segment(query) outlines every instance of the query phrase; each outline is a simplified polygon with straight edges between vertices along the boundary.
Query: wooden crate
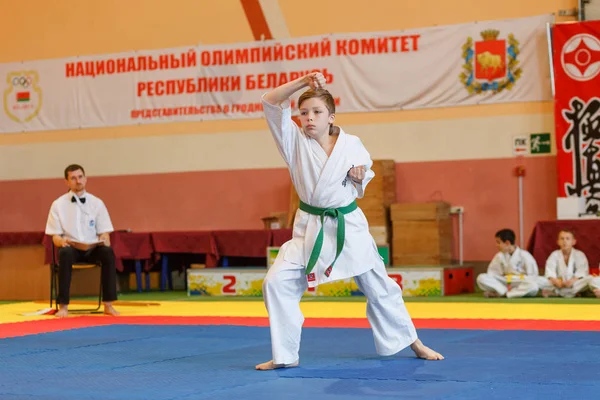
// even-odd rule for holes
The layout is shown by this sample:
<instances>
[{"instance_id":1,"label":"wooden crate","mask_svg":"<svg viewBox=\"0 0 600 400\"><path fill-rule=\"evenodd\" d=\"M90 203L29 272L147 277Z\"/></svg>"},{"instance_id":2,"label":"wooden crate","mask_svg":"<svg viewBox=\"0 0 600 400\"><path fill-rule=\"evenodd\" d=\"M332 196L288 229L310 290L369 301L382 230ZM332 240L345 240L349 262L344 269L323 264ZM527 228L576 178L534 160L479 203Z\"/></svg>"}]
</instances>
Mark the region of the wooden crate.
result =
<instances>
[{"instance_id":1,"label":"wooden crate","mask_svg":"<svg viewBox=\"0 0 600 400\"><path fill-rule=\"evenodd\" d=\"M363 210L376 209L382 208L389 209L384 203L381 199L373 197L364 197L360 199L357 199L357 203L359 207ZM368 192L368 187L367 190Z\"/></svg>"},{"instance_id":2,"label":"wooden crate","mask_svg":"<svg viewBox=\"0 0 600 400\"><path fill-rule=\"evenodd\" d=\"M299 207L299 197L293 185L290 180L290 198L289 203L288 216L287 225L292 228L293 228L294 221L297 210Z\"/></svg>"},{"instance_id":3,"label":"wooden crate","mask_svg":"<svg viewBox=\"0 0 600 400\"><path fill-rule=\"evenodd\" d=\"M370 226L389 226L389 214L387 209L382 205L377 206L372 206L369 208L361 208Z\"/></svg>"},{"instance_id":4,"label":"wooden crate","mask_svg":"<svg viewBox=\"0 0 600 400\"><path fill-rule=\"evenodd\" d=\"M370 234L371 234L375 241L376 245L381 246L389 244L390 235L390 231L387 225L383 226L369 225Z\"/></svg>"},{"instance_id":5,"label":"wooden crate","mask_svg":"<svg viewBox=\"0 0 600 400\"><path fill-rule=\"evenodd\" d=\"M368 184L363 198L357 200L359 206L363 209L363 205L372 202L388 207L396 201L396 187L395 164L395 160L374 160L373 163L372 169L375 174L375 176Z\"/></svg>"},{"instance_id":6,"label":"wooden crate","mask_svg":"<svg viewBox=\"0 0 600 400\"><path fill-rule=\"evenodd\" d=\"M392 204L390 208L392 221L407 220L441 220L450 218L450 204L445 202L432 202L428 203L398 203Z\"/></svg>"},{"instance_id":7,"label":"wooden crate","mask_svg":"<svg viewBox=\"0 0 600 400\"><path fill-rule=\"evenodd\" d=\"M389 214L389 206L396 201L396 166L394 160L374 160L372 168L375 176L368 184L363 198L357 200L357 204L363 211L369 224L371 233L378 245L390 244L391 228Z\"/></svg>"},{"instance_id":8,"label":"wooden crate","mask_svg":"<svg viewBox=\"0 0 600 400\"><path fill-rule=\"evenodd\" d=\"M392 214L398 219L392 219L392 231L393 265L399 266L404 265L441 265L450 263L452 258L452 238L453 234L452 223L449 213L445 213L444 208L433 207L429 203L424 207L413 206L406 208L401 208L399 213ZM393 204L392 212L399 210Z\"/></svg>"}]
</instances>

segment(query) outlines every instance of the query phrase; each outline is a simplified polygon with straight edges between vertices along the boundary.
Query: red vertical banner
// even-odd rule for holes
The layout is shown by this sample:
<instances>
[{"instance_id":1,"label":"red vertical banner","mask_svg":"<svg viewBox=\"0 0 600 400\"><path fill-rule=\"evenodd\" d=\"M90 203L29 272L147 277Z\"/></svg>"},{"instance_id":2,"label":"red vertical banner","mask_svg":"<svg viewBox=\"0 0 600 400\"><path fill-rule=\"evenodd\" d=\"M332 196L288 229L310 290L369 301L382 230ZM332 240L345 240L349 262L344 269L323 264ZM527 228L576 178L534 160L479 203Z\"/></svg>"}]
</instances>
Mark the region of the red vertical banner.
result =
<instances>
[{"instance_id":1,"label":"red vertical banner","mask_svg":"<svg viewBox=\"0 0 600 400\"><path fill-rule=\"evenodd\" d=\"M578 196L586 198L586 213L595 213L600 212L600 21L582 22L555 25L552 30L553 42L553 59L555 79L555 120L557 152L558 197Z\"/></svg>"}]
</instances>

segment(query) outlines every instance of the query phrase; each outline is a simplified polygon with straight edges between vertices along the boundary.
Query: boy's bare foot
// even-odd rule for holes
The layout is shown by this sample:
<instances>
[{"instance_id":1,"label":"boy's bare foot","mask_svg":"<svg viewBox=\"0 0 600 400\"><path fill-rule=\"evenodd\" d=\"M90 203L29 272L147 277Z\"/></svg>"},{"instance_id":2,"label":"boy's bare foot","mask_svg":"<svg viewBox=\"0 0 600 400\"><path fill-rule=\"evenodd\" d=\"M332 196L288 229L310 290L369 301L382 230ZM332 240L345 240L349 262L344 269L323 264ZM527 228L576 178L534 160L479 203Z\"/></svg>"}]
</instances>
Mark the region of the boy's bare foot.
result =
<instances>
[{"instance_id":1,"label":"boy's bare foot","mask_svg":"<svg viewBox=\"0 0 600 400\"><path fill-rule=\"evenodd\" d=\"M551 290L545 289L543 290L542 291L542 296L546 298L551 297L557 297L557 295L554 290Z\"/></svg>"},{"instance_id":2,"label":"boy's bare foot","mask_svg":"<svg viewBox=\"0 0 600 400\"><path fill-rule=\"evenodd\" d=\"M59 309L54 315L59 318L64 318L68 317L68 305L65 305L61 304L60 306L59 304Z\"/></svg>"},{"instance_id":3,"label":"boy's bare foot","mask_svg":"<svg viewBox=\"0 0 600 400\"><path fill-rule=\"evenodd\" d=\"M489 298L493 298L500 297L500 296L497 292L493 291L484 291L483 293L484 297Z\"/></svg>"},{"instance_id":4,"label":"boy's bare foot","mask_svg":"<svg viewBox=\"0 0 600 400\"><path fill-rule=\"evenodd\" d=\"M289 364L274 364L272 360L270 360L270 361L256 365L256 370L270 370L282 368L291 368L296 367L299 365L299 361Z\"/></svg>"},{"instance_id":5,"label":"boy's bare foot","mask_svg":"<svg viewBox=\"0 0 600 400\"><path fill-rule=\"evenodd\" d=\"M105 303L104 308L104 315L119 316L120 314L117 310L116 311L112 305L112 304Z\"/></svg>"},{"instance_id":6,"label":"boy's bare foot","mask_svg":"<svg viewBox=\"0 0 600 400\"><path fill-rule=\"evenodd\" d=\"M445 358L441 354L433 350L426 346L418 339L411 345L411 349L415 352L415 355L419 358L427 360L442 360Z\"/></svg>"},{"instance_id":7,"label":"boy's bare foot","mask_svg":"<svg viewBox=\"0 0 600 400\"><path fill-rule=\"evenodd\" d=\"M593 292L597 298L600 298L600 289L594 289Z\"/></svg>"}]
</instances>

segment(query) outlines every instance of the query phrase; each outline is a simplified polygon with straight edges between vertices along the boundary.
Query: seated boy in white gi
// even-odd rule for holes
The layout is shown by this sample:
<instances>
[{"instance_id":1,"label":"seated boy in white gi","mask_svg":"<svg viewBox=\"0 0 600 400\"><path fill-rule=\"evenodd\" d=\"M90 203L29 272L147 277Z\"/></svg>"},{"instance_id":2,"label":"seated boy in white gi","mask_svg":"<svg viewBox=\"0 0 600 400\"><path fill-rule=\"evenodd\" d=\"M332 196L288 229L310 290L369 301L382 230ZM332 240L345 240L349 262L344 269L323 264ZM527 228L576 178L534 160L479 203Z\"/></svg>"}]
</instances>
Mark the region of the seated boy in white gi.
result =
<instances>
[{"instance_id":1,"label":"seated boy in white gi","mask_svg":"<svg viewBox=\"0 0 600 400\"><path fill-rule=\"evenodd\" d=\"M590 288L593 292L596 297L599 298L600 298L600 276L592 276L590 279Z\"/></svg>"},{"instance_id":2,"label":"seated boy in white gi","mask_svg":"<svg viewBox=\"0 0 600 400\"><path fill-rule=\"evenodd\" d=\"M515 233L509 229L502 229L495 234L496 246L499 251L492 260L488 267L487 273L480 274L477 278L477 284L484 292L484 297L501 297L505 296L509 298L531 296L535 296L538 291L537 281L539 274L537 263L531 254L515 245Z\"/></svg>"},{"instance_id":3,"label":"seated boy in white gi","mask_svg":"<svg viewBox=\"0 0 600 400\"><path fill-rule=\"evenodd\" d=\"M571 298L584 291L589 288L591 278L589 274L589 267L587 258L583 252L574 248L576 241L574 233L569 230L560 230L557 243L560 249L552 252L547 260L545 270L545 276L540 278L539 284L543 297L558 296Z\"/></svg>"}]
</instances>

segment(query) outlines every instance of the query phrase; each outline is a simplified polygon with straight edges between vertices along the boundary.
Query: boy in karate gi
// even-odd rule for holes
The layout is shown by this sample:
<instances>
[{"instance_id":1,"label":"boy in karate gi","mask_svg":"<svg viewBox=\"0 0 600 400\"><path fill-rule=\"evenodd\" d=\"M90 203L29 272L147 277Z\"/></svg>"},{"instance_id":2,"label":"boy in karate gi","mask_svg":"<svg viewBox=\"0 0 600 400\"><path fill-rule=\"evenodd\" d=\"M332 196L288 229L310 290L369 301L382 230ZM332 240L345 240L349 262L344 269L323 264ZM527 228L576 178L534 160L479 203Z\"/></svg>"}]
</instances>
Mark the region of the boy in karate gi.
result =
<instances>
[{"instance_id":1,"label":"boy in karate gi","mask_svg":"<svg viewBox=\"0 0 600 400\"><path fill-rule=\"evenodd\" d=\"M484 292L484 297L505 297L510 298L530 296L536 296L539 290L538 285L539 273L537 263L531 254L515 245L515 233L509 229L503 229L495 233L496 246L499 251L492 260L488 267L487 273L480 274L477 278L477 284Z\"/></svg>"},{"instance_id":2,"label":"boy in karate gi","mask_svg":"<svg viewBox=\"0 0 600 400\"><path fill-rule=\"evenodd\" d=\"M335 119L335 105L332 95L324 89L325 79L321 73L312 73L280 86L264 95L262 101L267 122L280 153L288 166L292 181L300 199L300 205L295 217L292 239L282 246L273 266L269 270L263 284L264 299L269 315L273 359L256 366L259 371L298 366L301 330L304 319L299 303L303 294L308 288L324 283L354 277L358 286L367 298L367 316L372 327L377 353L385 356L394 354L409 346L419 358L441 361L442 355L425 346L419 339L403 301L401 288L388 275L369 230L367 220L355 200L362 197L368 183L374 176L371 157L359 139L332 125ZM301 129L293 122L289 99L292 94L306 87L311 87L299 97Z\"/></svg>"},{"instance_id":3,"label":"boy in karate gi","mask_svg":"<svg viewBox=\"0 0 600 400\"><path fill-rule=\"evenodd\" d=\"M583 252L574 248L576 241L574 233L569 230L560 230L557 242L560 249L552 252L547 260L545 270L545 276L541 278L539 284L543 297L557 296L571 298L588 289L590 285L589 267L587 258Z\"/></svg>"},{"instance_id":4,"label":"boy in karate gi","mask_svg":"<svg viewBox=\"0 0 600 400\"><path fill-rule=\"evenodd\" d=\"M600 298L600 276L594 276L590 278L590 288L593 292L596 297L599 298Z\"/></svg>"}]
</instances>

